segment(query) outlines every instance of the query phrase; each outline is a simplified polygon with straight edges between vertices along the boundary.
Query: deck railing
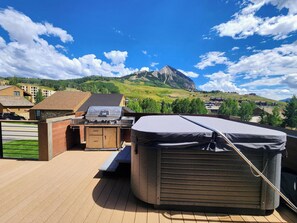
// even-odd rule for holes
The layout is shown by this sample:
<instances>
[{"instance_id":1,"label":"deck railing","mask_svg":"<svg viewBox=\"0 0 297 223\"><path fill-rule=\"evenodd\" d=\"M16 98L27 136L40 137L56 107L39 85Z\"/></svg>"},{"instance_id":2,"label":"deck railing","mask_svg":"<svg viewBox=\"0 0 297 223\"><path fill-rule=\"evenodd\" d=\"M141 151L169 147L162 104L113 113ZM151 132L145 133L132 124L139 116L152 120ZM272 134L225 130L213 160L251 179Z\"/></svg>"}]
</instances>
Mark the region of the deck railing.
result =
<instances>
[{"instance_id":1,"label":"deck railing","mask_svg":"<svg viewBox=\"0 0 297 223\"><path fill-rule=\"evenodd\" d=\"M38 131L38 121L2 120L0 122L0 157L3 158L31 159L35 160L39 160L39 154Z\"/></svg>"},{"instance_id":2,"label":"deck railing","mask_svg":"<svg viewBox=\"0 0 297 223\"><path fill-rule=\"evenodd\" d=\"M75 117L73 116L66 116L49 119L43 122L33 121L20 121L0 120L0 158L15 158L26 159L49 160L78 144L84 139L83 131L70 129L71 120ZM293 171L297 173L297 164L296 160L297 154L297 131L290 130L278 127L275 127L253 123L245 122L249 124L276 130L282 131L287 133L287 146L288 157L283 159L283 167ZM140 117L148 115L159 115L161 114L141 113L126 113L123 115L135 117L136 122ZM237 121L232 117L216 115L205 115L211 117L217 117ZM129 131L126 131L125 140L129 140Z\"/></svg>"}]
</instances>

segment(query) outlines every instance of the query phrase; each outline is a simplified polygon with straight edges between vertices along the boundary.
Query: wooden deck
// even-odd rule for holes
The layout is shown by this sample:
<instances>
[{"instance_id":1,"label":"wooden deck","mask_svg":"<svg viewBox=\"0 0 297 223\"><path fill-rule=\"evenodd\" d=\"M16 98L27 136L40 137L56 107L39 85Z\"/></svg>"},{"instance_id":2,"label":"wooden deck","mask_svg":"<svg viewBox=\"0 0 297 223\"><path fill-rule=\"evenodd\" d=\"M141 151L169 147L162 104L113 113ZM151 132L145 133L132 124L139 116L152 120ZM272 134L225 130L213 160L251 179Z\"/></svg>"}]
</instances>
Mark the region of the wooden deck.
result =
<instances>
[{"instance_id":1,"label":"wooden deck","mask_svg":"<svg viewBox=\"0 0 297 223\"><path fill-rule=\"evenodd\" d=\"M98 169L103 162L107 159L110 154L108 151L93 152L75 151L68 151L48 162L32 161L23 161L0 159L0 222L10 222L14 223L21 222L74 222L131 223L135 222L144 223L151 223L200 222L204 223L227 222L272 222L276 223L280 222L297 223L297 218L288 208L280 208L272 214L267 216L230 215L171 211L157 210L135 199L130 189L129 181L129 177L121 176L100 176Z\"/></svg>"}]
</instances>

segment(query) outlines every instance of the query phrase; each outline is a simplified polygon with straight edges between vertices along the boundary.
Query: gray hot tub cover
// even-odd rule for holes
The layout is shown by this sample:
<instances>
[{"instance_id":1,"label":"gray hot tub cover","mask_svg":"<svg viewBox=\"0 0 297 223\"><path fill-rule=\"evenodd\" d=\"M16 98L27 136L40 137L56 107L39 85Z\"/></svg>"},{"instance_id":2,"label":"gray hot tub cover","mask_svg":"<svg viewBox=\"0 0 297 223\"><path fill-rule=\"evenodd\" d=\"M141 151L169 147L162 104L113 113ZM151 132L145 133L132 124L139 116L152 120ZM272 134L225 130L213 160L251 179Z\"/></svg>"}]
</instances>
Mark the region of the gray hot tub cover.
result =
<instances>
[{"instance_id":1,"label":"gray hot tub cover","mask_svg":"<svg viewBox=\"0 0 297 223\"><path fill-rule=\"evenodd\" d=\"M153 146L171 148L188 148L188 147L217 152L233 150L231 149L220 136L214 135L212 131L195 124L177 115L171 115L169 116L162 115L158 116L144 116L137 121L132 128L132 142L140 144L144 146ZM191 116L184 116L193 121L220 131L226 135L240 150L262 150L279 152L285 150L286 134L282 132L265 128L259 127L237 122L213 117Z\"/></svg>"}]
</instances>

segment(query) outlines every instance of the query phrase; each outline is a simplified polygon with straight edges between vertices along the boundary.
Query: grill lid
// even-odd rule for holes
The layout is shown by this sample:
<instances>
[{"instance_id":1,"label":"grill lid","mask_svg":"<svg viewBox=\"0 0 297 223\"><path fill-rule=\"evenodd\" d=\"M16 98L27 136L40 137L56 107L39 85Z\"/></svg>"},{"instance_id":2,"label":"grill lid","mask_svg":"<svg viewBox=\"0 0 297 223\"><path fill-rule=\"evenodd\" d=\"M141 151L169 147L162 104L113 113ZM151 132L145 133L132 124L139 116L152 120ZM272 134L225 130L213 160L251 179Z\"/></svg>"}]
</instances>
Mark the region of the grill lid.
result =
<instances>
[{"instance_id":1,"label":"grill lid","mask_svg":"<svg viewBox=\"0 0 297 223\"><path fill-rule=\"evenodd\" d=\"M88 109L86 114L85 117L88 121L93 122L100 122L107 121L120 120L121 117L123 112L122 109L122 107L118 106L90 106Z\"/></svg>"}]
</instances>

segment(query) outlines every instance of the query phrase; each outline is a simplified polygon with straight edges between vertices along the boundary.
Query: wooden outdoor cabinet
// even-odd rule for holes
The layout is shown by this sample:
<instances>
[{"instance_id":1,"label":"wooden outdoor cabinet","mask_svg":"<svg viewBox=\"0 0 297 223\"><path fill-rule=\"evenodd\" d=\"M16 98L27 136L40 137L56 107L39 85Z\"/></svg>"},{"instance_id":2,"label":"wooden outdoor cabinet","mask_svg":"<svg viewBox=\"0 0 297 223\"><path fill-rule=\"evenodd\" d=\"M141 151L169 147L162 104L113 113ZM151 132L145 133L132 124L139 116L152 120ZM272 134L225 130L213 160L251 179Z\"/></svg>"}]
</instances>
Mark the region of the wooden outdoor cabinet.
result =
<instances>
[{"instance_id":1,"label":"wooden outdoor cabinet","mask_svg":"<svg viewBox=\"0 0 297 223\"><path fill-rule=\"evenodd\" d=\"M120 148L120 127L116 126L93 126L89 127L86 127L86 148L89 149L103 149Z\"/></svg>"}]
</instances>

